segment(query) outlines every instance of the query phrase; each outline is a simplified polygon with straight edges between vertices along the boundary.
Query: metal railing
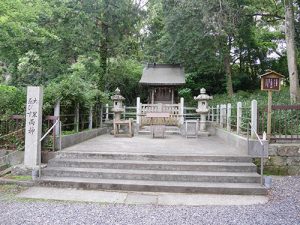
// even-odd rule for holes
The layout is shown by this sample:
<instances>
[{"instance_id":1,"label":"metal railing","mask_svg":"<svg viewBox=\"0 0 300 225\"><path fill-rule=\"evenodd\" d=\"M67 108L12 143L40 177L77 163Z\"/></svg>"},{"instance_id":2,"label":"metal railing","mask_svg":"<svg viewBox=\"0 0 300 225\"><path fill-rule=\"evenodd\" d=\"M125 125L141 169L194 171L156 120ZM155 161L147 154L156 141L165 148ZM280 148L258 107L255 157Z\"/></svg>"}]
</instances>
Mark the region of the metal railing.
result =
<instances>
[{"instance_id":1,"label":"metal railing","mask_svg":"<svg viewBox=\"0 0 300 225\"><path fill-rule=\"evenodd\" d=\"M264 161L263 157L264 149L264 143L261 141L264 140L260 138L257 132L252 126L251 122L249 122L247 128L248 126L247 133L247 143L248 153L249 151L249 139L250 141L249 135L250 137L249 131L252 130L255 134L255 135L259 142L262 148L261 152L260 165L261 163L260 167L261 181L261 185L263 185L263 171L264 167L263 163Z\"/></svg>"},{"instance_id":2,"label":"metal railing","mask_svg":"<svg viewBox=\"0 0 300 225\"><path fill-rule=\"evenodd\" d=\"M272 105L272 127L270 140L275 142L280 141L300 141L300 105ZM266 129L267 125L267 107L259 107L259 117L258 115L259 122L259 126L258 132L262 134L262 131Z\"/></svg>"},{"instance_id":3,"label":"metal railing","mask_svg":"<svg viewBox=\"0 0 300 225\"><path fill-rule=\"evenodd\" d=\"M59 134L60 136L59 141L60 139L59 146L60 151L62 146L61 141L61 124L60 120L56 120L56 121L52 126L43 136L39 141L41 143L46 137L54 128L57 124L59 124L59 128L60 130ZM39 155L39 160L38 158L39 166L39 180L41 177L41 158L42 158L41 154L41 150L40 148Z\"/></svg>"}]
</instances>

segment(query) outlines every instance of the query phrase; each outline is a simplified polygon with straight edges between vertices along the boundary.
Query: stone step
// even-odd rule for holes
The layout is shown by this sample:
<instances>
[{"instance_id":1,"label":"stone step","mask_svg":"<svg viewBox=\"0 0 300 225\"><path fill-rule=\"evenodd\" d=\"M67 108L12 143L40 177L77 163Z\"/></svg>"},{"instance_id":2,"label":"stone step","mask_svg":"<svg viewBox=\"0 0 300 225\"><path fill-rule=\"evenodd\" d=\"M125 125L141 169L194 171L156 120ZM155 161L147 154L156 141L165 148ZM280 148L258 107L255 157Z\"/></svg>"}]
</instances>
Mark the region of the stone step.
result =
<instances>
[{"instance_id":1,"label":"stone step","mask_svg":"<svg viewBox=\"0 0 300 225\"><path fill-rule=\"evenodd\" d=\"M138 133L140 135L151 135L151 131L145 130L139 130Z\"/></svg>"},{"instance_id":2,"label":"stone step","mask_svg":"<svg viewBox=\"0 0 300 225\"><path fill-rule=\"evenodd\" d=\"M259 184L247 183L222 183L200 182L183 182L157 181L135 180L107 179L78 178L70 177L48 177L44 176L40 181L40 185L45 186L66 187L70 188L91 189L97 190L101 189L108 190L140 191L147 192L163 192L186 193L197 193L220 194L247 195L267 195L267 189Z\"/></svg>"},{"instance_id":3,"label":"stone step","mask_svg":"<svg viewBox=\"0 0 300 225\"><path fill-rule=\"evenodd\" d=\"M53 159L48 162L48 167L70 167L101 168L105 169L109 168L114 169L128 169L151 170L162 170L185 171L192 171L229 172L256 172L256 167L253 163L241 162L236 163L234 162L191 162L169 161L150 161L128 160L99 159L77 159L59 158L57 159Z\"/></svg>"},{"instance_id":4,"label":"stone step","mask_svg":"<svg viewBox=\"0 0 300 225\"><path fill-rule=\"evenodd\" d=\"M140 180L165 181L195 182L214 182L237 183L260 183L260 176L256 173L249 173L227 172L210 172L188 171L172 171L150 170L135 170L109 169L87 168L80 168L58 167L48 167L41 172L45 176L68 177L81 177L85 178L108 179Z\"/></svg>"},{"instance_id":5,"label":"stone step","mask_svg":"<svg viewBox=\"0 0 300 225\"><path fill-rule=\"evenodd\" d=\"M175 126L166 126L165 131L165 133L170 134L181 134L181 131L179 127ZM144 127L139 129L138 132L138 134L147 134L145 135L151 134L151 127L149 126L144 126Z\"/></svg>"},{"instance_id":6,"label":"stone step","mask_svg":"<svg viewBox=\"0 0 300 225\"><path fill-rule=\"evenodd\" d=\"M139 161L137 160L148 161L169 161L192 162L248 162L248 163L252 162L252 158L249 156L236 156L234 155L230 156L226 155L222 156L204 155L194 154L196 155L188 154L190 155L178 154L158 154L136 153L121 153L87 152L77 151L79 152L72 151L68 152L66 151L62 151L57 153L57 158L80 159L103 159L126 160L132 160Z\"/></svg>"}]
</instances>

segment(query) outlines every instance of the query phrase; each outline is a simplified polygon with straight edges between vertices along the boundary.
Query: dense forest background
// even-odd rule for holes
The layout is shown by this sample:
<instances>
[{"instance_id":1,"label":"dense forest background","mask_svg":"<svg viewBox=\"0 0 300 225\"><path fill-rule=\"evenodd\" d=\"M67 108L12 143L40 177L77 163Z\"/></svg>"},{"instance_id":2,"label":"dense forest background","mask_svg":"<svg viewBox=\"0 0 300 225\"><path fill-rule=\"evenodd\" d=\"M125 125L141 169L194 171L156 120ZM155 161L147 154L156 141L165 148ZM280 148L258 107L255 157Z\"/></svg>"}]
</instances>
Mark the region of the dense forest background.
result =
<instances>
[{"instance_id":1,"label":"dense forest background","mask_svg":"<svg viewBox=\"0 0 300 225\"><path fill-rule=\"evenodd\" d=\"M289 86L289 79L285 35L285 6L289 3L293 5L296 36L295 40L298 51L296 58L299 68L300 60L299 52L300 46L300 0L287 0L281 1L267 0L147 0L0 0L0 84L6 95L22 96L11 87L5 89L6 85L15 86L18 90L28 85L44 85L46 89L46 103L52 105L56 100L65 96L71 100L86 102L90 104L96 101L103 101L118 86L126 98L127 104L135 104L135 98L144 92L138 84L144 64L149 62L166 63L180 63L185 67L187 85L180 89L180 95L188 100L199 93L200 87L205 87L211 95L226 93L231 98L236 91L253 92L259 88L259 76L268 69L272 69L286 76L285 85ZM4 96L0 96L1 102L8 102Z\"/></svg>"}]
</instances>

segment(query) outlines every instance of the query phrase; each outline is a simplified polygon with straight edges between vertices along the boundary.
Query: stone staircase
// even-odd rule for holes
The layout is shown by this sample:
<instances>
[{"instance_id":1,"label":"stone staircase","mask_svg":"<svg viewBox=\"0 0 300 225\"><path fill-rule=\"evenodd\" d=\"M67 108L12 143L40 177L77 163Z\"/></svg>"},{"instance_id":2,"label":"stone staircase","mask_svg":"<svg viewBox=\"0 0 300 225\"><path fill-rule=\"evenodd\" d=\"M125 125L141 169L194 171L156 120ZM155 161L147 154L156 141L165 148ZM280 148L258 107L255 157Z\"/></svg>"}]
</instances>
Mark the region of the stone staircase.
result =
<instances>
[{"instance_id":1,"label":"stone staircase","mask_svg":"<svg viewBox=\"0 0 300 225\"><path fill-rule=\"evenodd\" d=\"M42 178L39 185L47 186L68 187L88 189L122 190L127 191L171 192L186 193L236 194L243 195L263 195L267 193L266 189L260 185L260 177L256 172L256 167L252 162L251 158L246 156L202 156L196 155L142 154L134 153L130 154L112 153L101 153L65 152L61 151L55 158L50 160L47 167L42 170Z\"/></svg>"}]
</instances>

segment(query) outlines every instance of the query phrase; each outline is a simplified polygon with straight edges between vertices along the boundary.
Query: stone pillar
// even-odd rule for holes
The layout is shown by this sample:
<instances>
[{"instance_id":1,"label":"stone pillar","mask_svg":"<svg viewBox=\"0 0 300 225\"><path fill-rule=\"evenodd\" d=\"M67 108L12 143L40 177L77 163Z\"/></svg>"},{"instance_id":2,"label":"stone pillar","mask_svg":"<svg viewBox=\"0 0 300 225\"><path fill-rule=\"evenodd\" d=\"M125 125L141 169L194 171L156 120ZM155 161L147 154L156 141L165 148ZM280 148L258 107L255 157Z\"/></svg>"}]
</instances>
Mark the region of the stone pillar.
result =
<instances>
[{"instance_id":1,"label":"stone pillar","mask_svg":"<svg viewBox=\"0 0 300 225\"><path fill-rule=\"evenodd\" d=\"M230 133L231 129L231 105L229 102L227 105L227 131L229 131Z\"/></svg>"},{"instance_id":2,"label":"stone pillar","mask_svg":"<svg viewBox=\"0 0 300 225\"><path fill-rule=\"evenodd\" d=\"M141 121L140 122L141 112L141 106L140 97L137 97L136 108L136 122L138 126L140 125Z\"/></svg>"},{"instance_id":3,"label":"stone pillar","mask_svg":"<svg viewBox=\"0 0 300 225\"><path fill-rule=\"evenodd\" d=\"M258 120L257 113L257 102L256 100L252 100L251 105L251 123L252 127L251 132L251 138L255 138L256 135L255 134L253 130L255 130L257 133L257 126L258 122L257 118Z\"/></svg>"},{"instance_id":4,"label":"stone pillar","mask_svg":"<svg viewBox=\"0 0 300 225\"><path fill-rule=\"evenodd\" d=\"M101 103L100 114L100 125L101 129L103 125L103 120L102 122L103 118L103 106Z\"/></svg>"},{"instance_id":5,"label":"stone pillar","mask_svg":"<svg viewBox=\"0 0 300 225\"><path fill-rule=\"evenodd\" d=\"M200 131L202 132L206 131L206 114L200 114Z\"/></svg>"},{"instance_id":6,"label":"stone pillar","mask_svg":"<svg viewBox=\"0 0 300 225\"><path fill-rule=\"evenodd\" d=\"M27 89L27 97L26 112L25 145L24 166L30 168L34 168L38 166L40 160L41 148L41 142L40 142L42 131L42 116L43 94L43 87L37 87L29 86Z\"/></svg>"},{"instance_id":7,"label":"stone pillar","mask_svg":"<svg viewBox=\"0 0 300 225\"><path fill-rule=\"evenodd\" d=\"M162 103L158 103L157 106L158 104L158 112L163 112L163 108L162 105L163 107Z\"/></svg>"},{"instance_id":8,"label":"stone pillar","mask_svg":"<svg viewBox=\"0 0 300 225\"><path fill-rule=\"evenodd\" d=\"M151 89L151 104L154 104L154 99L155 89Z\"/></svg>"},{"instance_id":9,"label":"stone pillar","mask_svg":"<svg viewBox=\"0 0 300 225\"><path fill-rule=\"evenodd\" d=\"M242 104L243 103L239 102L237 104L237 125L236 123L237 127L237 134L240 134L241 132L242 115Z\"/></svg>"},{"instance_id":10,"label":"stone pillar","mask_svg":"<svg viewBox=\"0 0 300 225\"><path fill-rule=\"evenodd\" d=\"M91 130L93 127L93 107L91 106L89 110L89 129Z\"/></svg>"},{"instance_id":11,"label":"stone pillar","mask_svg":"<svg viewBox=\"0 0 300 225\"><path fill-rule=\"evenodd\" d=\"M216 110L216 123L218 124L219 123L220 111L220 107L221 106L217 105Z\"/></svg>"},{"instance_id":12,"label":"stone pillar","mask_svg":"<svg viewBox=\"0 0 300 225\"><path fill-rule=\"evenodd\" d=\"M222 104L220 106L220 127L223 128L224 126L225 121L224 120L225 114L225 110L223 109L226 109L226 105Z\"/></svg>"},{"instance_id":13,"label":"stone pillar","mask_svg":"<svg viewBox=\"0 0 300 225\"><path fill-rule=\"evenodd\" d=\"M60 101L59 99L55 105L54 110L54 116L56 116L60 121ZM60 125L59 123L55 126L54 130L55 128L55 133L58 137L60 134Z\"/></svg>"},{"instance_id":14,"label":"stone pillar","mask_svg":"<svg viewBox=\"0 0 300 225\"><path fill-rule=\"evenodd\" d=\"M109 106L107 103L105 106L105 111L106 115L105 120L106 122L109 121Z\"/></svg>"},{"instance_id":15,"label":"stone pillar","mask_svg":"<svg viewBox=\"0 0 300 225\"><path fill-rule=\"evenodd\" d=\"M183 125L184 123L184 99L182 96L180 99L180 113L179 111L180 115L180 124Z\"/></svg>"}]
</instances>

